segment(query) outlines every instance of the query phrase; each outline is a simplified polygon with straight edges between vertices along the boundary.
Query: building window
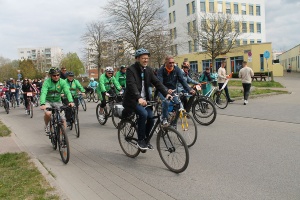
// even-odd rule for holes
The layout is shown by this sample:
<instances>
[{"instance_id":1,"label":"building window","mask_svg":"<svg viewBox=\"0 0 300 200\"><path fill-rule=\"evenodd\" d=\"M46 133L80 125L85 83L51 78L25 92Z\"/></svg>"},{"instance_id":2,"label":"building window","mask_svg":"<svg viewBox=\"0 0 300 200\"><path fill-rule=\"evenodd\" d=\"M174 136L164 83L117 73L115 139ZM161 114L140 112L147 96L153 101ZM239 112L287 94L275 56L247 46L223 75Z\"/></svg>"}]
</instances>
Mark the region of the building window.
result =
<instances>
[{"instance_id":1,"label":"building window","mask_svg":"<svg viewBox=\"0 0 300 200\"><path fill-rule=\"evenodd\" d=\"M257 23L257 33L261 33L261 23Z\"/></svg>"},{"instance_id":2,"label":"building window","mask_svg":"<svg viewBox=\"0 0 300 200\"><path fill-rule=\"evenodd\" d=\"M202 43L201 47L202 45L202 50L205 51L207 50L206 46L207 48L207 40L203 40Z\"/></svg>"},{"instance_id":3,"label":"building window","mask_svg":"<svg viewBox=\"0 0 300 200\"><path fill-rule=\"evenodd\" d=\"M249 5L249 15L253 15L253 5Z\"/></svg>"},{"instance_id":4,"label":"building window","mask_svg":"<svg viewBox=\"0 0 300 200\"><path fill-rule=\"evenodd\" d=\"M238 4L234 4L234 14L239 14L239 5Z\"/></svg>"},{"instance_id":5,"label":"building window","mask_svg":"<svg viewBox=\"0 0 300 200\"><path fill-rule=\"evenodd\" d=\"M261 40L259 39L258 38L257 43L261 43Z\"/></svg>"},{"instance_id":6,"label":"building window","mask_svg":"<svg viewBox=\"0 0 300 200\"><path fill-rule=\"evenodd\" d=\"M186 4L187 14L188 17L190 14L190 9L189 4Z\"/></svg>"},{"instance_id":7,"label":"building window","mask_svg":"<svg viewBox=\"0 0 300 200\"><path fill-rule=\"evenodd\" d=\"M239 33L240 31L240 23L239 22L235 22L235 31Z\"/></svg>"},{"instance_id":8,"label":"building window","mask_svg":"<svg viewBox=\"0 0 300 200\"><path fill-rule=\"evenodd\" d=\"M247 39L244 39L243 41L243 45L247 45Z\"/></svg>"},{"instance_id":9,"label":"building window","mask_svg":"<svg viewBox=\"0 0 300 200\"><path fill-rule=\"evenodd\" d=\"M170 35L171 41L173 38L173 31L174 30L170 29Z\"/></svg>"},{"instance_id":10,"label":"building window","mask_svg":"<svg viewBox=\"0 0 300 200\"><path fill-rule=\"evenodd\" d=\"M231 13L231 10L230 3L226 3L226 13L229 14Z\"/></svg>"},{"instance_id":11,"label":"building window","mask_svg":"<svg viewBox=\"0 0 300 200\"><path fill-rule=\"evenodd\" d=\"M200 2L200 11L202 12L206 12L206 7L205 2Z\"/></svg>"},{"instance_id":12,"label":"building window","mask_svg":"<svg viewBox=\"0 0 300 200\"><path fill-rule=\"evenodd\" d=\"M254 44L254 39L250 39L250 44Z\"/></svg>"},{"instance_id":13,"label":"building window","mask_svg":"<svg viewBox=\"0 0 300 200\"><path fill-rule=\"evenodd\" d=\"M188 30L188 34L192 33L191 32L191 23L189 21L187 24Z\"/></svg>"},{"instance_id":14,"label":"building window","mask_svg":"<svg viewBox=\"0 0 300 200\"><path fill-rule=\"evenodd\" d=\"M209 11L210 13L214 13L214 2L209 2Z\"/></svg>"},{"instance_id":15,"label":"building window","mask_svg":"<svg viewBox=\"0 0 300 200\"><path fill-rule=\"evenodd\" d=\"M175 26L174 31L174 37L176 40L177 36L177 30Z\"/></svg>"},{"instance_id":16,"label":"building window","mask_svg":"<svg viewBox=\"0 0 300 200\"><path fill-rule=\"evenodd\" d=\"M248 23L244 22L242 24L242 31L243 33L247 33L247 24Z\"/></svg>"},{"instance_id":17,"label":"building window","mask_svg":"<svg viewBox=\"0 0 300 200\"><path fill-rule=\"evenodd\" d=\"M196 9L195 5L195 1L193 1L192 4L192 13L194 14Z\"/></svg>"},{"instance_id":18,"label":"building window","mask_svg":"<svg viewBox=\"0 0 300 200\"><path fill-rule=\"evenodd\" d=\"M22 54L25 52L23 51L19 52Z\"/></svg>"},{"instance_id":19,"label":"building window","mask_svg":"<svg viewBox=\"0 0 300 200\"><path fill-rule=\"evenodd\" d=\"M262 54L260 54L260 71L264 71L264 55Z\"/></svg>"},{"instance_id":20,"label":"building window","mask_svg":"<svg viewBox=\"0 0 300 200\"><path fill-rule=\"evenodd\" d=\"M204 31L206 30L206 21L207 20L203 19L201 21L201 30Z\"/></svg>"},{"instance_id":21,"label":"building window","mask_svg":"<svg viewBox=\"0 0 300 200\"><path fill-rule=\"evenodd\" d=\"M197 27L196 20L194 20L193 23L193 32L196 32L197 31Z\"/></svg>"},{"instance_id":22,"label":"building window","mask_svg":"<svg viewBox=\"0 0 300 200\"><path fill-rule=\"evenodd\" d=\"M175 55L178 55L178 47L176 43L175 46Z\"/></svg>"},{"instance_id":23,"label":"building window","mask_svg":"<svg viewBox=\"0 0 300 200\"><path fill-rule=\"evenodd\" d=\"M194 52L198 52L198 40L196 38L194 41Z\"/></svg>"},{"instance_id":24,"label":"building window","mask_svg":"<svg viewBox=\"0 0 300 200\"><path fill-rule=\"evenodd\" d=\"M172 23L172 15L173 14L169 13L169 24Z\"/></svg>"},{"instance_id":25,"label":"building window","mask_svg":"<svg viewBox=\"0 0 300 200\"><path fill-rule=\"evenodd\" d=\"M192 41L188 41L189 49L189 53L193 52L192 51Z\"/></svg>"},{"instance_id":26,"label":"building window","mask_svg":"<svg viewBox=\"0 0 300 200\"><path fill-rule=\"evenodd\" d=\"M252 21L250 24L250 33L254 33L254 25Z\"/></svg>"},{"instance_id":27,"label":"building window","mask_svg":"<svg viewBox=\"0 0 300 200\"><path fill-rule=\"evenodd\" d=\"M240 46L240 39L236 39L236 43L235 41L236 46Z\"/></svg>"},{"instance_id":28,"label":"building window","mask_svg":"<svg viewBox=\"0 0 300 200\"><path fill-rule=\"evenodd\" d=\"M191 61L190 63L190 67L191 71L195 72L193 73L198 73L198 62L196 61Z\"/></svg>"},{"instance_id":29,"label":"building window","mask_svg":"<svg viewBox=\"0 0 300 200\"><path fill-rule=\"evenodd\" d=\"M256 15L258 16L262 15L260 13L260 5L256 5Z\"/></svg>"},{"instance_id":30,"label":"building window","mask_svg":"<svg viewBox=\"0 0 300 200\"><path fill-rule=\"evenodd\" d=\"M175 11L173 11L173 22L176 22L176 18Z\"/></svg>"},{"instance_id":31,"label":"building window","mask_svg":"<svg viewBox=\"0 0 300 200\"><path fill-rule=\"evenodd\" d=\"M170 2L172 0L168 0L168 7L172 6L170 4Z\"/></svg>"},{"instance_id":32,"label":"building window","mask_svg":"<svg viewBox=\"0 0 300 200\"><path fill-rule=\"evenodd\" d=\"M172 0L173 4L171 5L175 5L175 0Z\"/></svg>"},{"instance_id":33,"label":"building window","mask_svg":"<svg viewBox=\"0 0 300 200\"><path fill-rule=\"evenodd\" d=\"M223 13L223 3L222 2L218 2L218 11L219 13Z\"/></svg>"},{"instance_id":34,"label":"building window","mask_svg":"<svg viewBox=\"0 0 300 200\"><path fill-rule=\"evenodd\" d=\"M242 4L242 15L246 15L246 4Z\"/></svg>"}]
</instances>

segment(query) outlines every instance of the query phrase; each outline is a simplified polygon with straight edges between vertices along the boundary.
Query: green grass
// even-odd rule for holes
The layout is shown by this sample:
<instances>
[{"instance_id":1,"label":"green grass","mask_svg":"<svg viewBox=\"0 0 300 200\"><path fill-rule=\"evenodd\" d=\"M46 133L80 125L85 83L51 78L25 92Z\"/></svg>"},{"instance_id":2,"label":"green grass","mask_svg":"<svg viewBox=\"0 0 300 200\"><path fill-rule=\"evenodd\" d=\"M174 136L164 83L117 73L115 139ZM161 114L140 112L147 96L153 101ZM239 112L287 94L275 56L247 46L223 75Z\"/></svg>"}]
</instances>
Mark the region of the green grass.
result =
<instances>
[{"instance_id":1,"label":"green grass","mask_svg":"<svg viewBox=\"0 0 300 200\"><path fill-rule=\"evenodd\" d=\"M279 94L286 94L289 92L280 90L264 89L256 89L250 93L250 98L251 96L251 95L255 95L268 94L274 93ZM230 97L232 98L243 97L243 94L242 89L229 89Z\"/></svg>"},{"instance_id":2,"label":"green grass","mask_svg":"<svg viewBox=\"0 0 300 200\"><path fill-rule=\"evenodd\" d=\"M259 87L267 87L280 88L284 88L284 86L282 86L279 82L271 81L253 81L252 84L252 86ZM241 80L230 80L228 83L229 88L231 86L242 86Z\"/></svg>"},{"instance_id":3,"label":"green grass","mask_svg":"<svg viewBox=\"0 0 300 200\"><path fill-rule=\"evenodd\" d=\"M51 194L54 190L46 181L44 178L34 165L34 164L29 161L29 156L25 153L7 153L5 154L0 154L0 199L11 200L15 200L19 199L21 200L25 199L50 200L54 199L56 200L60 198L56 195Z\"/></svg>"},{"instance_id":4,"label":"green grass","mask_svg":"<svg viewBox=\"0 0 300 200\"><path fill-rule=\"evenodd\" d=\"M11 132L11 130L0 121L0 137L2 137L9 136Z\"/></svg>"}]
</instances>

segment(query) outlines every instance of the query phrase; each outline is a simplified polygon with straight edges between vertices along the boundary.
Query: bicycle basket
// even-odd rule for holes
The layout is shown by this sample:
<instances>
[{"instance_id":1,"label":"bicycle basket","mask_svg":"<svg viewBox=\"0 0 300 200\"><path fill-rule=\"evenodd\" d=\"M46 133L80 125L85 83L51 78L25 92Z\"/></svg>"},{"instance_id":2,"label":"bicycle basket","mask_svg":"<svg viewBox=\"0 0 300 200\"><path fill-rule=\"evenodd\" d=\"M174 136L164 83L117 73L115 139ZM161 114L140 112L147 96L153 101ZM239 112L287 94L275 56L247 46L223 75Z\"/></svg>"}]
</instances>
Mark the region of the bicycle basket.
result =
<instances>
[{"instance_id":1,"label":"bicycle basket","mask_svg":"<svg viewBox=\"0 0 300 200\"><path fill-rule=\"evenodd\" d=\"M122 112L124 109L125 108L121 105L114 105L114 113L113 113L115 117L121 118L122 114Z\"/></svg>"}]
</instances>

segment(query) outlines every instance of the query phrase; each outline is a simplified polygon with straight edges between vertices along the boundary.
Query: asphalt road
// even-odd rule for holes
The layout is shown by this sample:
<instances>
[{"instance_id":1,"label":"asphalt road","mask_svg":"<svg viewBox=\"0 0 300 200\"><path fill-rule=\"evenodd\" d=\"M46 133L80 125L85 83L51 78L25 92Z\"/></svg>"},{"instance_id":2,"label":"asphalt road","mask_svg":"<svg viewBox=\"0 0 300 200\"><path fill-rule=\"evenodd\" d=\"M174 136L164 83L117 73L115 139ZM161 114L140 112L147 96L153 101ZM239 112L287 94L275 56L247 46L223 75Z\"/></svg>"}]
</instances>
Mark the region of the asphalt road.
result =
<instances>
[{"instance_id":1,"label":"asphalt road","mask_svg":"<svg viewBox=\"0 0 300 200\"><path fill-rule=\"evenodd\" d=\"M95 112L96 103L88 103L88 112L79 111L81 134L80 138L76 138L74 130L68 132L71 148L71 156L70 161L66 166L62 163L59 152L53 150L49 140L43 132L43 112L36 108L32 119L25 115L23 109L17 108L6 115L2 107L0 111L0 119L9 126L21 142L27 152L42 162L46 168L54 174L57 183L69 199L165 199L263 199L300 199L300 109L299 105L300 93L299 85L300 75L291 74L274 79L283 83L291 93L260 98L250 99L248 105L244 106L242 100L238 100L223 110L218 109L218 115L216 121L210 126L198 126L199 133L197 142L190 150L190 162L186 171L181 174L174 174L167 169L160 159L157 150L141 154L136 159L127 158L118 144L117 132L109 118L107 125L102 126L97 122ZM155 137L151 143L155 144Z\"/></svg>"}]
</instances>

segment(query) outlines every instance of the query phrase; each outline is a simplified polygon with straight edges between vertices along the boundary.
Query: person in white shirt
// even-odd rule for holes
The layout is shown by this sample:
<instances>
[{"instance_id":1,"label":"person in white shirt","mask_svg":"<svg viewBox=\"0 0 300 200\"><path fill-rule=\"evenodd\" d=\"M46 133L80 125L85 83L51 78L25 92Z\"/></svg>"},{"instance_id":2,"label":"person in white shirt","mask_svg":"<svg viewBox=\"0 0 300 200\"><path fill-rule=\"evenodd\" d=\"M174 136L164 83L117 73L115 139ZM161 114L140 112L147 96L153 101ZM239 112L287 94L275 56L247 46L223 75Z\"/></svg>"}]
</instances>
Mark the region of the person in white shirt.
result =
<instances>
[{"instance_id":1,"label":"person in white shirt","mask_svg":"<svg viewBox=\"0 0 300 200\"><path fill-rule=\"evenodd\" d=\"M239 71L239 77L240 77L242 81L242 85L244 90L244 104L245 106L248 102L248 98L250 93L251 84L252 80L252 78L254 75L254 74L253 70L249 67L247 66L247 62L245 61L243 61L242 66L243 64L243 68Z\"/></svg>"},{"instance_id":2,"label":"person in white shirt","mask_svg":"<svg viewBox=\"0 0 300 200\"><path fill-rule=\"evenodd\" d=\"M225 70L226 65L226 61L224 59L221 63L221 67L218 70L218 82L219 88L220 90L223 86L225 82L229 77L226 73L226 68ZM225 90L225 94L227 98L229 103L231 103L235 101L231 99L229 93L227 85L226 85L224 89Z\"/></svg>"}]
</instances>

